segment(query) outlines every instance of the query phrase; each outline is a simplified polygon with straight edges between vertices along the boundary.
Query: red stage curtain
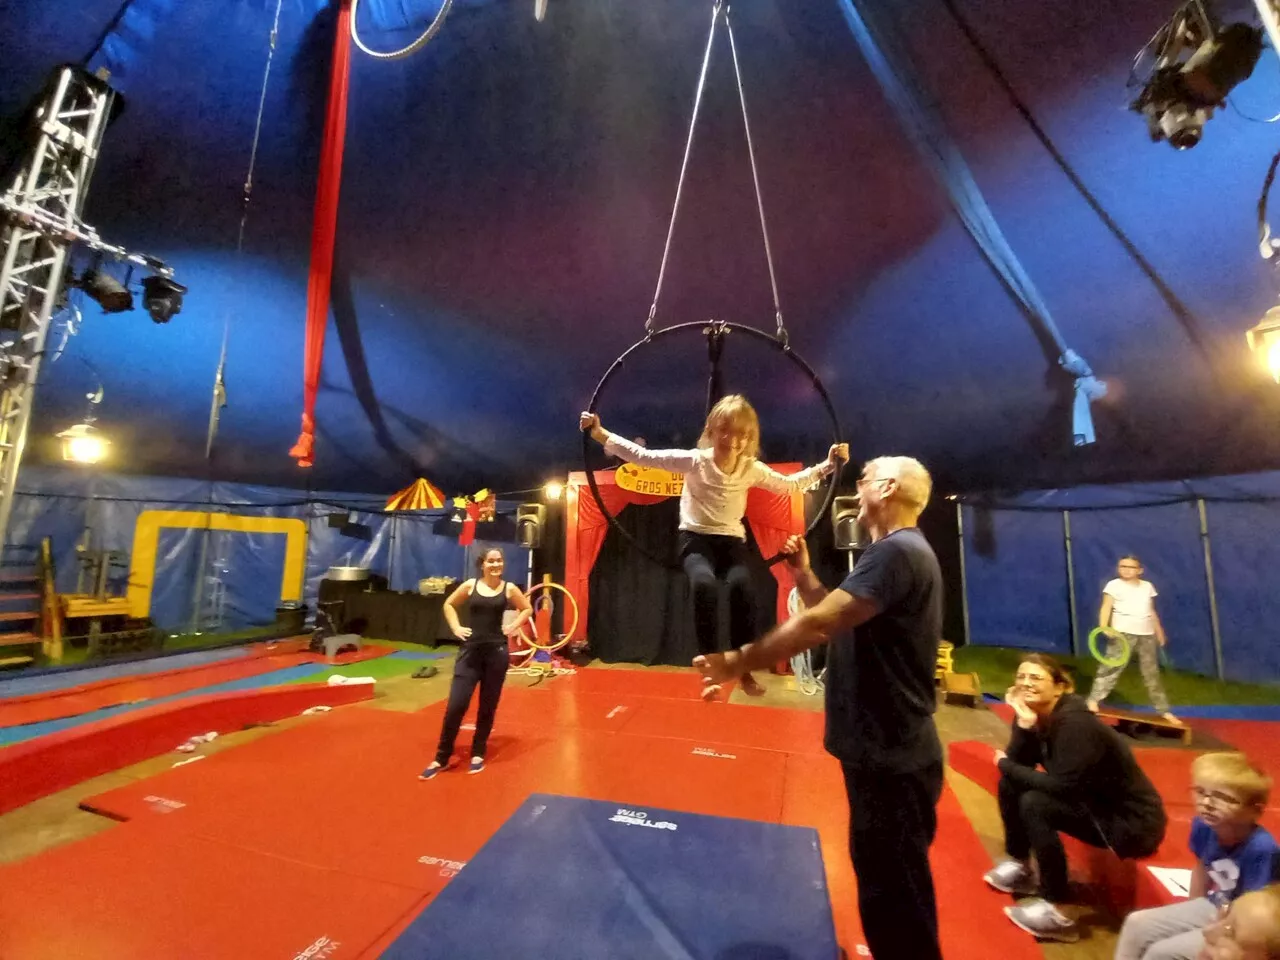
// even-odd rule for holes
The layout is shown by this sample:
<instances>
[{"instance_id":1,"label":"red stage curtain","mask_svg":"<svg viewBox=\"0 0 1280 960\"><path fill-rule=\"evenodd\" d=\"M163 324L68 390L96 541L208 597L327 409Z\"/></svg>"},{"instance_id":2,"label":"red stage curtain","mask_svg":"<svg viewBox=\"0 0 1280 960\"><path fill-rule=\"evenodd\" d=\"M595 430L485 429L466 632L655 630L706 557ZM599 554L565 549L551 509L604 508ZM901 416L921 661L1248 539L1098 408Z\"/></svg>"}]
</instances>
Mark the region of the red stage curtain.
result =
<instances>
[{"instance_id":1,"label":"red stage curtain","mask_svg":"<svg viewBox=\"0 0 1280 960\"><path fill-rule=\"evenodd\" d=\"M754 488L749 491L745 518L750 527L762 556L767 559L779 551L789 536L804 533L802 494L786 495L774 494L759 488ZM781 560L769 568L777 583L776 617L779 624L788 618L787 599L794 585L794 578L787 563ZM773 667L775 673L789 673L789 663L781 662ZM783 467L779 472L788 473L797 472Z\"/></svg>"},{"instance_id":2,"label":"red stage curtain","mask_svg":"<svg viewBox=\"0 0 1280 960\"><path fill-rule=\"evenodd\" d=\"M331 278L345 136L351 53L349 0L342 0L338 11L328 100L316 196L308 288L304 364L304 405L300 435L290 454L302 468L313 465L315 430L315 411L329 310Z\"/></svg>"},{"instance_id":3,"label":"red stage curtain","mask_svg":"<svg viewBox=\"0 0 1280 960\"><path fill-rule=\"evenodd\" d=\"M574 540L566 546L566 587L578 602L579 618L575 638L585 637L589 602L589 575L608 531L609 521L602 513L588 486L584 483L570 485L567 492L567 507L576 512L576 524L569 524L565 533ZM611 515L615 515L627 505L632 503L651 504L664 499L656 496L635 494L615 485L612 476L608 476L609 483L601 482L598 474L600 496Z\"/></svg>"}]
</instances>

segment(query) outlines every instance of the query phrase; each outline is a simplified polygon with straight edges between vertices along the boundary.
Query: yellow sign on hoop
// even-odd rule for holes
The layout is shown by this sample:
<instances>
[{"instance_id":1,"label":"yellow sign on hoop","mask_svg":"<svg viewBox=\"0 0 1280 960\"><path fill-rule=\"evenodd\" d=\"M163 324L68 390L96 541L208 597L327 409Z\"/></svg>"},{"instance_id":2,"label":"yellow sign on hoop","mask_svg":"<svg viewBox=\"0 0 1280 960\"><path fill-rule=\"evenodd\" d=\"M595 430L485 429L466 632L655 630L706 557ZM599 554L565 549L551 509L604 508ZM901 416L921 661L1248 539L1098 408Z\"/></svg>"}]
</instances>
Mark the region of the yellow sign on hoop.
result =
<instances>
[{"instance_id":1,"label":"yellow sign on hoop","mask_svg":"<svg viewBox=\"0 0 1280 960\"><path fill-rule=\"evenodd\" d=\"M683 475L655 468L639 466L635 464L624 464L616 470L616 483L618 487L633 493L665 497L681 496L683 488Z\"/></svg>"}]
</instances>

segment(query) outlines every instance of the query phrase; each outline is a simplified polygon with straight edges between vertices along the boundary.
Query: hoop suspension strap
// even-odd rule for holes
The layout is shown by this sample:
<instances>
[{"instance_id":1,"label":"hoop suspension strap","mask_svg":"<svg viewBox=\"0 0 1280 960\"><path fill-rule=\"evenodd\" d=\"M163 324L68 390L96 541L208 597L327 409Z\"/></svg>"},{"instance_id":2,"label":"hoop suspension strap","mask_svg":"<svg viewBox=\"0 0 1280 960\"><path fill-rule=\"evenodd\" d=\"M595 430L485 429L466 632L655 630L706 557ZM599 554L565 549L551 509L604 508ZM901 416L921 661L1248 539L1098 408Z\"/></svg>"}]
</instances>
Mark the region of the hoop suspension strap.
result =
<instances>
[{"instance_id":1,"label":"hoop suspension strap","mask_svg":"<svg viewBox=\"0 0 1280 960\"><path fill-rule=\"evenodd\" d=\"M740 66L727 3L723 0L714 0L711 23L695 95L693 110L670 220L653 299L645 325L646 336L653 332L682 195L705 86L718 21L722 14L729 39L731 54L743 117L745 134L775 311L776 338L786 347L789 339L784 322L762 196Z\"/></svg>"}]
</instances>

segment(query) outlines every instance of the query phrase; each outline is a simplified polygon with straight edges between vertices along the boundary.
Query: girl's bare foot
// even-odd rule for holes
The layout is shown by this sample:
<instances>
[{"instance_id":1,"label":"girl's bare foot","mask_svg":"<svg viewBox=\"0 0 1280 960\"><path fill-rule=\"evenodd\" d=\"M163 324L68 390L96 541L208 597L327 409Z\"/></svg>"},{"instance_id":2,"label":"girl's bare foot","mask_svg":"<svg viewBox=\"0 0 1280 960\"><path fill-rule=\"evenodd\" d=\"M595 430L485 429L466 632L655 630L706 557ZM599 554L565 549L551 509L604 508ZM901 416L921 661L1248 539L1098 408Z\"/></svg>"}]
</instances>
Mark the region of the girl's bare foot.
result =
<instances>
[{"instance_id":1,"label":"girl's bare foot","mask_svg":"<svg viewBox=\"0 0 1280 960\"><path fill-rule=\"evenodd\" d=\"M1163 719L1168 723L1180 726L1183 725L1180 719L1170 712L1166 712L1162 714Z\"/></svg>"},{"instance_id":2,"label":"girl's bare foot","mask_svg":"<svg viewBox=\"0 0 1280 960\"><path fill-rule=\"evenodd\" d=\"M757 697L762 696L766 693L766 689L754 677L751 673L745 673L741 679L741 687L748 696Z\"/></svg>"},{"instance_id":3,"label":"girl's bare foot","mask_svg":"<svg viewBox=\"0 0 1280 960\"><path fill-rule=\"evenodd\" d=\"M1088 699L1087 703L1087 707L1091 712L1096 714L1099 710L1099 706L1097 702Z\"/></svg>"}]
</instances>

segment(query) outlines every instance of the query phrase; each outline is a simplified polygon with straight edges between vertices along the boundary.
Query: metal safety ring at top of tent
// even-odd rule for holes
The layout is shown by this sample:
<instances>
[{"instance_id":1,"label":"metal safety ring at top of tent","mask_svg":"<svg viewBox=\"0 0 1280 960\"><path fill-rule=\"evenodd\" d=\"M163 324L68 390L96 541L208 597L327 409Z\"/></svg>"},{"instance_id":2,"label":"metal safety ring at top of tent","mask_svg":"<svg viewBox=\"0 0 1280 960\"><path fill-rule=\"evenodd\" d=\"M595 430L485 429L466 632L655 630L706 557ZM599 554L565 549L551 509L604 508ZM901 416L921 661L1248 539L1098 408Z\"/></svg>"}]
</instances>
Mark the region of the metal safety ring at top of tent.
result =
<instances>
[{"instance_id":1,"label":"metal safety ring at top of tent","mask_svg":"<svg viewBox=\"0 0 1280 960\"><path fill-rule=\"evenodd\" d=\"M822 401L831 423L833 434L832 445L840 443L841 430L838 417L829 395L815 372L791 347L768 333L753 327L724 321L716 326L723 330L741 332L771 344L803 371ZM591 438L588 429L582 432L583 444L583 463L588 485L598 507L611 526L639 552L657 564L674 569L682 569L681 565L660 557L643 545L624 528L609 511L603 501L590 462ZM709 327L706 322L685 322L649 332L620 355L609 368L597 385L587 409L589 413L596 413L599 401L607 384L633 352L667 335L688 330L708 331ZM843 462L832 473L824 501L804 533L807 539L828 512L833 502ZM767 567L784 558L782 551L764 560Z\"/></svg>"}]
</instances>

